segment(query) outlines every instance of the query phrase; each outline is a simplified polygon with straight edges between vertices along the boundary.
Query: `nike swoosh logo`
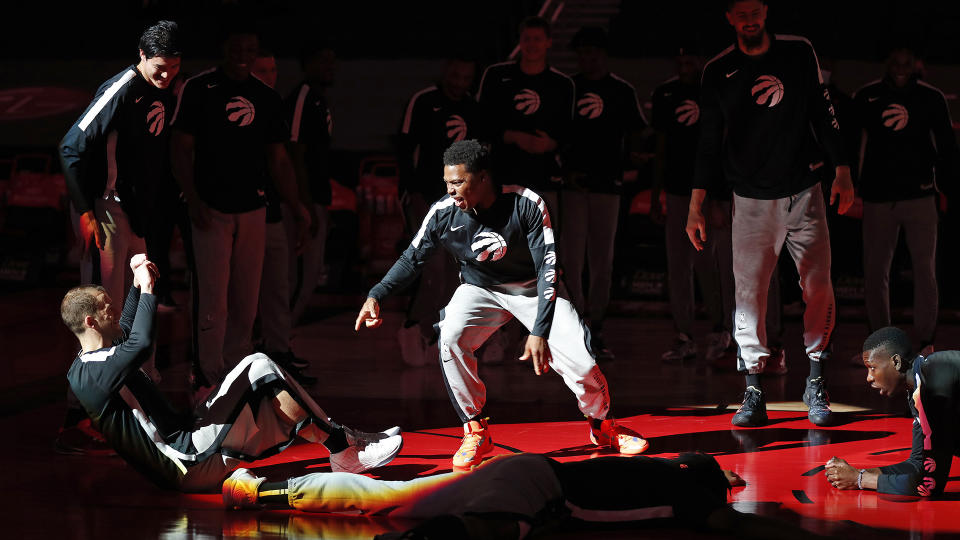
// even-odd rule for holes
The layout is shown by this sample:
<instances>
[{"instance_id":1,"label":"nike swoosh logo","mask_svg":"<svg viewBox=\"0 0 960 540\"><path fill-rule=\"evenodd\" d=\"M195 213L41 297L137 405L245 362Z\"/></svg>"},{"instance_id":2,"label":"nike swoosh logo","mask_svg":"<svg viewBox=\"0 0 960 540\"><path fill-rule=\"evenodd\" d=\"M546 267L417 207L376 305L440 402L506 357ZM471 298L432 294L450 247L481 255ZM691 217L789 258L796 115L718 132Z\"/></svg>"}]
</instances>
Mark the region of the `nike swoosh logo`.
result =
<instances>
[{"instance_id":1,"label":"nike swoosh logo","mask_svg":"<svg viewBox=\"0 0 960 540\"><path fill-rule=\"evenodd\" d=\"M215 83L211 84L207 84L206 86L208 89L216 87L218 85Z\"/></svg>"},{"instance_id":2,"label":"nike swoosh logo","mask_svg":"<svg viewBox=\"0 0 960 540\"><path fill-rule=\"evenodd\" d=\"M672 92L667 92L663 94L665 96L663 97L668 97L672 96Z\"/></svg>"},{"instance_id":3,"label":"nike swoosh logo","mask_svg":"<svg viewBox=\"0 0 960 540\"><path fill-rule=\"evenodd\" d=\"M465 226L466 225L462 225L454 227L453 226L449 229L452 231L455 231Z\"/></svg>"},{"instance_id":4,"label":"nike swoosh logo","mask_svg":"<svg viewBox=\"0 0 960 540\"><path fill-rule=\"evenodd\" d=\"M874 96L876 97L872 97L868 98L868 102L873 102L879 99L879 96Z\"/></svg>"},{"instance_id":5,"label":"nike swoosh logo","mask_svg":"<svg viewBox=\"0 0 960 540\"><path fill-rule=\"evenodd\" d=\"M726 74L726 78L730 78L734 75L740 70L738 69L735 70Z\"/></svg>"},{"instance_id":6,"label":"nike swoosh logo","mask_svg":"<svg viewBox=\"0 0 960 540\"><path fill-rule=\"evenodd\" d=\"M503 82L508 82L512 80L510 77L505 77L500 80Z\"/></svg>"},{"instance_id":7,"label":"nike swoosh logo","mask_svg":"<svg viewBox=\"0 0 960 540\"><path fill-rule=\"evenodd\" d=\"M433 112L437 112L441 110L441 107L434 107L432 108Z\"/></svg>"},{"instance_id":8,"label":"nike swoosh logo","mask_svg":"<svg viewBox=\"0 0 960 540\"><path fill-rule=\"evenodd\" d=\"M142 100L143 96L141 96L135 99L135 103L139 103Z\"/></svg>"}]
</instances>

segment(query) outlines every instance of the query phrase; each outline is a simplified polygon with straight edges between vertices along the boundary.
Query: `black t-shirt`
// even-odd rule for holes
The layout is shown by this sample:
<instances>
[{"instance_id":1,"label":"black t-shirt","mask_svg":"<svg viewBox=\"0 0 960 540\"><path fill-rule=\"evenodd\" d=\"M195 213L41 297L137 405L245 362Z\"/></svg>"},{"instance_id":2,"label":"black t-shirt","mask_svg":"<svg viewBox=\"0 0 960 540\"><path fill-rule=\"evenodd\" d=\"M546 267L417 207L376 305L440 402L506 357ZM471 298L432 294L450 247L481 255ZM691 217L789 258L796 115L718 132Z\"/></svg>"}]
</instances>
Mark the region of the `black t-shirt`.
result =
<instances>
[{"instance_id":1,"label":"black t-shirt","mask_svg":"<svg viewBox=\"0 0 960 540\"><path fill-rule=\"evenodd\" d=\"M330 153L333 124L332 118L325 95L320 89L303 81L292 91L285 101L286 111L291 129L289 136L292 143L305 145L305 164L312 198L315 204L329 205L332 198L330 180L331 175L330 160Z\"/></svg>"},{"instance_id":2,"label":"black t-shirt","mask_svg":"<svg viewBox=\"0 0 960 540\"><path fill-rule=\"evenodd\" d=\"M495 173L500 183L522 185L543 191L559 189L560 185L551 179L560 177L560 168L555 151L542 154L529 154L515 145L502 143L505 130L514 130L532 134L541 129L561 145L569 141L573 110L574 84L568 76L550 67L535 75L524 74L517 62L506 62L489 66L482 77L477 98L489 123L488 136L492 142Z\"/></svg>"},{"instance_id":3,"label":"black t-shirt","mask_svg":"<svg viewBox=\"0 0 960 540\"><path fill-rule=\"evenodd\" d=\"M266 148L268 144L283 143L289 140L289 130L284 118L281 99L275 91L253 76L239 82L229 78L217 67L187 80L180 97L174 117L174 128L195 136L195 183L198 194L205 203L216 210L227 213L247 212L262 207L264 203L263 191L269 179Z\"/></svg>"},{"instance_id":4,"label":"black t-shirt","mask_svg":"<svg viewBox=\"0 0 960 540\"><path fill-rule=\"evenodd\" d=\"M867 85L855 93L853 118L858 132L862 132L861 159L859 170L859 194L865 201L882 202L912 199L933 195L937 190L937 182L945 177L948 182L955 182L957 146L946 100L940 90L922 81L914 81L902 88L897 88L884 79Z\"/></svg>"},{"instance_id":5,"label":"black t-shirt","mask_svg":"<svg viewBox=\"0 0 960 540\"><path fill-rule=\"evenodd\" d=\"M700 88L698 84L685 84L677 77L672 77L656 88L652 95L652 126L665 137L665 155L660 157L664 163L664 191L674 195L689 196L695 169L696 154L699 131L700 110L699 106Z\"/></svg>"},{"instance_id":6,"label":"black t-shirt","mask_svg":"<svg viewBox=\"0 0 960 540\"><path fill-rule=\"evenodd\" d=\"M161 190L173 183L169 161L169 123L173 115L174 95L169 89L160 90L146 81L133 65L102 83L94 99L61 141L60 152L66 183L76 208L81 213L92 209L95 200L103 197L108 184L112 182L133 230L139 237L144 235L146 218L154 207Z\"/></svg>"},{"instance_id":7,"label":"black t-shirt","mask_svg":"<svg viewBox=\"0 0 960 540\"><path fill-rule=\"evenodd\" d=\"M725 180L737 195L757 199L775 199L797 194L825 179L833 179L834 173L828 166L847 165L839 128L812 44L800 36L771 35L770 49L760 56L747 56L735 44L706 64L702 78L700 108L700 134L693 188L707 189Z\"/></svg>"},{"instance_id":8,"label":"black t-shirt","mask_svg":"<svg viewBox=\"0 0 960 540\"><path fill-rule=\"evenodd\" d=\"M468 95L457 101L449 99L438 86L434 85L421 90L412 96L407 106L399 132L400 189L404 192L420 193L429 202L445 195L443 179L443 153L452 143L463 140L481 138L483 133L479 105L472 96Z\"/></svg>"},{"instance_id":9,"label":"black t-shirt","mask_svg":"<svg viewBox=\"0 0 960 540\"><path fill-rule=\"evenodd\" d=\"M618 193L621 186L628 138L631 132L643 129L647 125L634 88L630 83L611 73L598 80L591 80L580 74L574 75L575 91L575 105L573 127L570 142L570 150L564 163L568 170L586 175L583 186L591 192L608 193Z\"/></svg>"}]
</instances>

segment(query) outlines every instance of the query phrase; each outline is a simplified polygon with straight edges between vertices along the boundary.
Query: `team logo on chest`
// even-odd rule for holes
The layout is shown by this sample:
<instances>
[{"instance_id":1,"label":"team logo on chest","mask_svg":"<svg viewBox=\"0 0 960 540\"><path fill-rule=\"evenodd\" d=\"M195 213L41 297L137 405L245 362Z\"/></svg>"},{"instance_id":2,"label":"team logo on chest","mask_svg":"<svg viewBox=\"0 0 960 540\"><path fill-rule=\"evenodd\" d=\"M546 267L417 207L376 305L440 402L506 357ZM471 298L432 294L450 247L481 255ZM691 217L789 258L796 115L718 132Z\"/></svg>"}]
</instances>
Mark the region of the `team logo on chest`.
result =
<instances>
[{"instance_id":1,"label":"team logo on chest","mask_svg":"<svg viewBox=\"0 0 960 540\"><path fill-rule=\"evenodd\" d=\"M889 105L882 113L881 115L884 126L890 128L894 131L898 131L902 130L907 126L909 119L909 115L907 109L903 106L895 103Z\"/></svg>"},{"instance_id":2,"label":"team logo on chest","mask_svg":"<svg viewBox=\"0 0 960 540\"><path fill-rule=\"evenodd\" d=\"M147 113L146 120L147 128L150 134L154 136L159 136L162 132L165 126L165 109L164 104L160 101L154 101L150 106Z\"/></svg>"},{"instance_id":3,"label":"team logo on chest","mask_svg":"<svg viewBox=\"0 0 960 540\"><path fill-rule=\"evenodd\" d=\"M446 128L446 136L454 142L461 141L465 139L467 132L467 125L465 120L462 116L454 114L447 119L445 124Z\"/></svg>"},{"instance_id":4,"label":"team logo on chest","mask_svg":"<svg viewBox=\"0 0 960 540\"><path fill-rule=\"evenodd\" d=\"M477 255L476 259L481 262L489 260L494 261L502 259L505 255L507 251L507 242L500 234L491 231L479 232L474 236L471 248Z\"/></svg>"},{"instance_id":5,"label":"team logo on chest","mask_svg":"<svg viewBox=\"0 0 960 540\"><path fill-rule=\"evenodd\" d=\"M675 110L675 116L678 123L687 126L691 126L697 123L699 119L699 107L696 101L688 99L685 99Z\"/></svg>"},{"instance_id":6,"label":"team logo on chest","mask_svg":"<svg viewBox=\"0 0 960 540\"><path fill-rule=\"evenodd\" d=\"M601 96L595 93L587 92L577 103L578 111L579 115L590 119L594 119L600 116L603 112L604 102Z\"/></svg>"},{"instance_id":7,"label":"team logo on chest","mask_svg":"<svg viewBox=\"0 0 960 540\"><path fill-rule=\"evenodd\" d=\"M234 96L227 104L225 110L229 121L236 124L241 127L249 125L254 121L255 115L255 107L250 101L243 97L239 96Z\"/></svg>"},{"instance_id":8,"label":"team logo on chest","mask_svg":"<svg viewBox=\"0 0 960 540\"><path fill-rule=\"evenodd\" d=\"M538 111L541 103L539 94L533 90L529 89L523 89L513 97L515 104L515 109L522 112L525 115L531 115Z\"/></svg>"},{"instance_id":9,"label":"team logo on chest","mask_svg":"<svg viewBox=\"0 0 960 540\"><path fill-rule=\"evenodd\" d=\"M771 75L762 75L756 79L751 89L751 93L758 105L763 105L772 108L781 102L784 92L784 86L780 79Z\"/></svg>"}]
</instances>

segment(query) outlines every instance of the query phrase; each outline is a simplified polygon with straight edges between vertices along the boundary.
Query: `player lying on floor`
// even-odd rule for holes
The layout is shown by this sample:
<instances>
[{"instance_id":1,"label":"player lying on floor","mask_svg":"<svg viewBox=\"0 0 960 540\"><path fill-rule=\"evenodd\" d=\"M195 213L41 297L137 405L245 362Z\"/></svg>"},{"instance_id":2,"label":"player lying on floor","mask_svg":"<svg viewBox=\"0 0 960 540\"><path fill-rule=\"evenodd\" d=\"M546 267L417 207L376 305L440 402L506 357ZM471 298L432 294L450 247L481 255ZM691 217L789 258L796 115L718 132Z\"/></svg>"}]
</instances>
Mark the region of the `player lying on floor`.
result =
<instances>
[{"instance_id":1,"label":"player lying on floor","mask_svg":"<svg viewBox=\"0 0 960 540\"><path fill-rule=\"evenodd\" d=\"M292 508L306 512L344 512L400 518L428 519L423 524L403 534L402 538L522 538L534 531L541 531L573 519L589 522L632 522L673 517L677 523L695 528L734 532L737 536L770 539L814 538L811 533L765 518L736 512L727 505L727 490L746 483L734 472L722 469L712 456L690 452L675 459L612 456L562 463L538 454L518 454L495 457L470 472L458 471L406 481L384 481L360 475L336 473L314 473L273 483L245 469L238 469L223 484L223 501L228 508Z\"/></svg>"},{"instance_id":2,"label":"player lying on floor","mask_svg":"<svg viewBox=\"0 0 960 540\"><path fill-rule=\"evenodd\" d=\"M871 334L864 343L862 355L867 371L867 382L883 395L890 396L905 382L907 389L907 402L914 417L912 450L909 458L901 463L880 467L857 469L842 459L834 457L827 462L825 472L828 481L837 489L871 489L883 493L926 496L937 496L941 494L948 479L953 456L960 456L960 351L938 351L926 357L911 355L911 342L906 333L895 327L885 327Z\"/></svg>"},{"instance_id":3,"label":"player lying on floor","mask_svg":"<svg viewBox=\"0 0 960 540\"><path fill-rule=\"evenodd\" d=\"M245 357L191 414L177 413L152 381L140 369L154 348L156 301L153 290L157 272L155 265L140 253L129 261L135 278L120 316L103 287L87 285L72 288L61 302L61 318L78 339L82 349L66 375L73 391L96 427L121 457L159 486L190 492L217 491L226 477L241 464L278 453L291 444L296 436L324 445L329 451L332 471L360 472L389 463L403 446L399 427L373 434L356 431L333 422L298 383L262 353Z\"/></svg>"}]
</instances>

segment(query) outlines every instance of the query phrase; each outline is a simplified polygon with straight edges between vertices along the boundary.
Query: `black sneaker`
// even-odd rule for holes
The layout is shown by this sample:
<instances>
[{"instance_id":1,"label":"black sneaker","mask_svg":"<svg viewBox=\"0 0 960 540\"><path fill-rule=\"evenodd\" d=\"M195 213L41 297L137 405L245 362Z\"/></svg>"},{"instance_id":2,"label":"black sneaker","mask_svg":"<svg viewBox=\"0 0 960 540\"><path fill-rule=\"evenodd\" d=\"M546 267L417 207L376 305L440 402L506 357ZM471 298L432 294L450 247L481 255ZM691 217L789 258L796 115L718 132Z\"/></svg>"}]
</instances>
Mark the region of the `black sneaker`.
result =
<instances>
[{"instance_id":1,"label":"black sneaker","mask_svg":"<svg viewBox=\"0 0 960 540\"><path fill-rule=\"evenodd\" d=\"M803 401L808 407L808 419L814 424L818 426L826 426L832 424L832 412L830 408L829 398L823 377L822 376L807 380L806 387L803 397Z\"/></svg>"},{"instance_id":2,"label":"black sneaker","mask_svg":"<svg viewBox=\"0 0 960 540\"><path fill-rule=\"evenodd\" d=\"M766 409L765 398L761 390L753 386L748 386L744 394L743 402L741 406L735 414L732 420L733 425L741 427L756 427L766 425L768 419Z\"/></svg>"}]
</instances>

